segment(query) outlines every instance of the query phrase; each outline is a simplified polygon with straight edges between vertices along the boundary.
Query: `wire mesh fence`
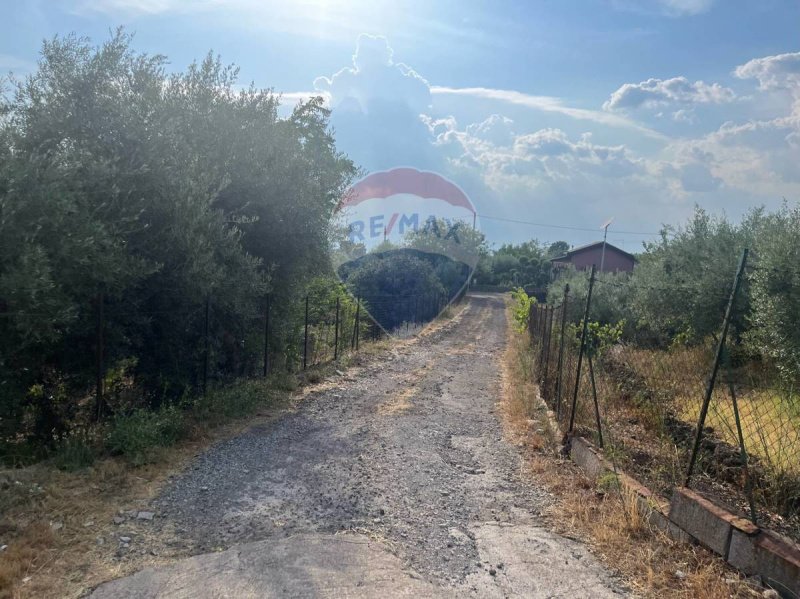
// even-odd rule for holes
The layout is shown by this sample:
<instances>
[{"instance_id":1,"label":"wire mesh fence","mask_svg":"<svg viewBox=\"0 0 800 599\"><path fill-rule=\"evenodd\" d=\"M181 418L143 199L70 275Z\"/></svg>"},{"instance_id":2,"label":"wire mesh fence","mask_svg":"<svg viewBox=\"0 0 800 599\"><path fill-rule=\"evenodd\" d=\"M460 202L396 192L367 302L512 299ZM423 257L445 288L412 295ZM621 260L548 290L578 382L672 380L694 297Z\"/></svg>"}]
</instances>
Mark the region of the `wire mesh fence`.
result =
<instances>
[{"instance_id":1,"label":"wire mesh fence","mask_svg":"<svg viewBox=\"0 0 800 599\"><path fill-rule=\"evenodd\" d=\"M586 436L602 447L614 464L642 481L654 491L669 497L676 486L689 486L756 523L781 532L796 540L800 539L800 399L796 388L786 383L762 361L741 351L726 326L734 316L737 285L746 284L747 272L743 267L739 273L740 281L728 288L729 310L720 322L718 336L692 344L672 343L665 347L620 338L621 331L593 321L592 288L614 283L586 274L591 279L587 288L575 296L567 289L556 305L533 305L528 322L535 372L541 395L553 412L562 433Z\"/></svg>"},{"instance_id":2,"label":"wire mesh fence","mask_svg":"<svg viewBox=\"0 0 800 599\"><path fill-rule=\"evenodd\" d=\"M268 295L249 306L230 307L224 295L189 298L162 293L148 304L133 305L124 296L99 293L89 299L72 317L71 331L60 344L47 341L24 348L0 342L0 457L27 439L55 440L92 423L135 410L170 405L243 379L303 371L335 361L389 335L402 337L413 334L442 312L450 301L442 292L402 296L352 296L340 286L316 286L303 296ZM0 312L4 327L32 327L53 321L53 315L6 312Z\"/></svg>"}]
</instances>

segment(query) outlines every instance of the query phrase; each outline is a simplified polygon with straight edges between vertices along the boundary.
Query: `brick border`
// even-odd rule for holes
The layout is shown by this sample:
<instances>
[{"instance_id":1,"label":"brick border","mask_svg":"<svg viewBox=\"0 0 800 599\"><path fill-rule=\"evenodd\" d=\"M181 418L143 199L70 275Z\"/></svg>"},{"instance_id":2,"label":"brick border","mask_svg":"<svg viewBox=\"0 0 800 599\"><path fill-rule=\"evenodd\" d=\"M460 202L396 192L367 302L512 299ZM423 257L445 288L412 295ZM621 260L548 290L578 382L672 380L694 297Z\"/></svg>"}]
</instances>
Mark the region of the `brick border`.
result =
<instances>
[{"instance_id":1,"label":"brick border","mask_svg":"<svg viewBox=\"0 0 800 599\"><path fill-rule=\"evenodd\" d=\"M763 529L717 505L690 489L683 487L676 487L672 501L653 493L636 479L616 469L616 474L620 487L636 498L637 509L649 522L675 539L684 542L701 544L720 556L730 565L747 575L760 575L763 581L785 598L794 599L800 598L800 546L771 531ZM604 455L602 450L583 437L575 436L567 439L565 448L574 462L583 469L590 478L596 479L614 473L615 469Z\"/></svg>"}]
</instances>

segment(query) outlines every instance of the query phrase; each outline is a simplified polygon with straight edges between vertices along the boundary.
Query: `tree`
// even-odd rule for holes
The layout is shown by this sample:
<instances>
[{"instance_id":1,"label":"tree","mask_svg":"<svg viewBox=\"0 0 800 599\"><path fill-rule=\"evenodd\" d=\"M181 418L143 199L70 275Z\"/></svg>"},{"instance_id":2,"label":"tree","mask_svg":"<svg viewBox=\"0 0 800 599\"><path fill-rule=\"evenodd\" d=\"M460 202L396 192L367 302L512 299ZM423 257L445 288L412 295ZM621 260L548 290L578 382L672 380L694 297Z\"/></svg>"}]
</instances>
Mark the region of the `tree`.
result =
<instances>
[{"instance_id":1,"label":"tree","mask_svg":"<svg viewBox=\"0 0 800 599\"><path fill-rule=\"evenodd\" d=\"M0 320L0 423L15 428L25 410L39 410L32 398L66 396L65 410L75 409L76 398L86 396L94 385L96 321L101 297L104 309L105 367L126 363L126 380L132 380L148 403L160 403L197 386L202 370L206 305L209 309L211 375L239 374L253 369L261 353L242 343L262 312L266 291L274 292L275 323L281 323L280 312L316 275L330 274L328 218L335 202L355 174L354 165L336 150L328 125L328 112L317 98L298 106L288 119L277 118L278 98L268 90L236 89L237 69L210 55L184 72L166 75L164 57L139 54L131 50L131 37L120 30L98 48L82 37L69 36L44 42L38 70L16 86L13 98L4 101L0 116L0 305L9 316ZM46 392L29 392L44 383Z\"/></svg>"},{"instance_id":2,"label":"tree","mask_svg":"<svg viewBox=\"0 0 800 599\"><path fill-rule=\"evenodd\" d=\"M745 343L754 354L763 356L775 365L785 382L796 387L800 381L800 288L800 248L797 243L800 238L800 205L790 209L785 203L778 212L767 215L760 211L751 214L747 221L756 231L757 245L752 257L753 268L748 275L752 309L747 320L748 330L745 334Z\"/></svg>"},{"instance_id":3,"label":"tree","mask_svg":"<svg viewBox=\"0 0 800 599\"><path fill-rule=\"evenodd\" d=\"M438 301L447 291L438 278L434 268L421 252L411 249L401 249L383 253L370 253L349 268L345 282L355 295L361 298L370 314L377 320L384 329L391 330L407 321L429 319L435 316L438 309Z\"/></svg>"}]
</instances>

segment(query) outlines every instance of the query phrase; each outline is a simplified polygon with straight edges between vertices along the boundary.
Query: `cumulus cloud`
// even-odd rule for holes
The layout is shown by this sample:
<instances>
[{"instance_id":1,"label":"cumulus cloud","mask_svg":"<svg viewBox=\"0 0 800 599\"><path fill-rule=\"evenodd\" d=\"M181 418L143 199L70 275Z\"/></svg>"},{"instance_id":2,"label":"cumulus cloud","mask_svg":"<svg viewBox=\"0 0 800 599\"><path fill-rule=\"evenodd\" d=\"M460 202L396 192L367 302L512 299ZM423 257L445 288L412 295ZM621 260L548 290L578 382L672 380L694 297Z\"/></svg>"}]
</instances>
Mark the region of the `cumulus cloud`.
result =
<instances>
[{"instance_id":1,"label":"cumulus cloud","mask_svg":"<svg viewBox=\"0 0 800 599\"><path fill-rule=\"evenodd\" d=\"M558 98L483 87L450 88L432 85L411 67L397 61L385 37L361 35L351 64L332 75L315 80L316 93L327 94L338 146L368 171L404 165L438 171L461 184L481 212L512 218L522 212L536 213L537 220L599 225L609 214L625 213L631 227L657 229L659 222L672 222L690 212L696 200L711 208L724 208L735 214L747 206L775 197L799 195L800 131L798 115L788 114L776 120L725 124L711 134L672 140L638 124L625 111L654 106L667 119L688 123L700 121L703 113L699 106L733 101L733 91L718 84L677 77L624 85L599 109L571 107ZM786 88L794 75L785 60L742 64L742 76L757 78L763 86ZM479 114L480 107L492 107L486 114L461 122L441 109L448 105L469 108L458 114ZM513 234L499 227L490 239L518 239L537 234L529 230ZM597 134L576 134L574 126L580 123ZM625 144L614 142L617 133L625 134ZM644 153L632 151L638 142ZM529 120L523 107L531 109Z\"/></svg>"},{"instance_id":2,"label":"cumulus cloud","mask_svg":"<svg viewBox=\"0 0 800 599\"><path fill-rule=\"evenodd\" d=\"M546 128L530 133L514 135L510 132L514 126L512 119L491 117L482 123L459 130L455 120L430 122L433 127L441 127L435 141L436 145L442 147L451 164L462 166L470 165L479 167L488 181L496 180L504 176L526 176L552 180L565 180L577 175L595 175L603 177L622 178L644 172L642 162L632 156L629 150L623 146L610 146L593 143L590 134L586 133L577 139L572 139L562 130L555 128ZM488 125L495 125L502 123L504 134L495 144L484 135Z\"/></svg>"},{"instance_id":3,"label":"cumulus cloud","mask_svg":"<svg viewBox=\"0 0 800 599\"><path fill-rule=\"evenodd\" d=\"M800 52L795 52L753 59L735 69L734 75L742 79L757 79L761 90L786 89L800 92Z\"/></svg>"},{"instance_id":4,"label":"cumulus cloud","mask_svg":"<svg viewBox=\"0 0 800 599\"><path fill-rule=\"evenodd\" d=\"M508 146L512 144L514 139L513 124L513 120L504 116L493 114L483 121L479 123L472 124L467 127L466 132L473 137L487 141L497 146Z\"/></svg>"},{"instance_id":5,"label":"cumulus cloud","mask_svg":"<svg viewBox=\"0 0 800 599\"><path fill-rule=\"evenodd\" d=\"M352 58L353 67L345 67L330 77L318 77L314 82L315 90L329 95L332 108L340 107L367 113L376 104L402 104L417 115L429 111L431 103L430 87L427 81L406 64L393 62L393 51L385 37L362 34L358 37L356 51Z\"/></svg>"},{"instance_id":6,"label":"cumulus cloud","mask_svg":"<svg viewBox=\"0 0 800 599\"><path fill-rule=\"evenodd\" d=\"M689 105L714 103L718 104L732 101L735 97L733 91L716 83L708 84L702 81L691 82L684 76L664 80L654 78L638 83L626 83L612 93L608 101L604 102L603 109L610 111L619 111L630 110L644 107L649 108L671 104L682 104Z\"/></svg>"}]
</instances>

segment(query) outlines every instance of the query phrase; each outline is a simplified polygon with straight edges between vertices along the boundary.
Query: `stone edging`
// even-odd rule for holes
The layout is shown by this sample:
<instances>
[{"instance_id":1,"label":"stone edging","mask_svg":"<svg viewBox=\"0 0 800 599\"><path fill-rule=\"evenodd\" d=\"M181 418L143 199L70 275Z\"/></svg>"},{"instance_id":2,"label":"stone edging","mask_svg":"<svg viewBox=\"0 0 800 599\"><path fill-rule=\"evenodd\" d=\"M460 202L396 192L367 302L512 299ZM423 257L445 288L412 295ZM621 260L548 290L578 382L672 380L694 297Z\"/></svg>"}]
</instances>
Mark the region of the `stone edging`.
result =
<instances>
[{"instance_id":1,"label":"stone edging","mask_svg":"<svg viewBox=\"0 0 800 599\"><path fill-rule=\"evenodd\" d=\"M735 568L748 575L760 575L763 581L786 598L797 599L800 595L800 546L768 530L759 528L750 522L718 506L690 489L683 487L676 488L671 502L653 492L633 478L617 469L616 474L620 487L636 500L638 512L652 524L679 541L701 544L719 555ZM594 480L616 471L599 448L585 438L576 436L567 440L570 458Z\"/></svg>"}]
</instances>

